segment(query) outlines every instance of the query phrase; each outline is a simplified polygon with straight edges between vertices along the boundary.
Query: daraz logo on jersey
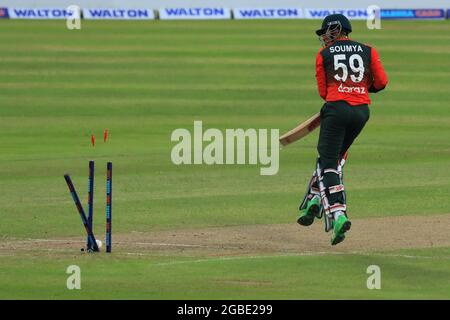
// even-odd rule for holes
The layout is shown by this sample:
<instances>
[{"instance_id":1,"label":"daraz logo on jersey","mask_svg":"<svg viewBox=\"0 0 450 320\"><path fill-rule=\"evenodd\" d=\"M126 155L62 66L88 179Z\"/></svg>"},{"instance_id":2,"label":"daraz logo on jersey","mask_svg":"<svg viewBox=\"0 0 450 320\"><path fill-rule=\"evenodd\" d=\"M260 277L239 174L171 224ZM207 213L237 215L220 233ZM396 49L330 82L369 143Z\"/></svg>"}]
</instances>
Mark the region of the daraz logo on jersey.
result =
<instances>
[{"instance_id":1,"label":"daraz logo on jersey","mask_svg":"<svg viewBox=\"0 0 450 320\"><path fill-rule=\"evenodd\" d=\"M365 87L354 87L344 86L343 83L341 83L338 88L338 91L341 93L348 93L365 94L366 92Z\"/></svg>"}]
</instances>

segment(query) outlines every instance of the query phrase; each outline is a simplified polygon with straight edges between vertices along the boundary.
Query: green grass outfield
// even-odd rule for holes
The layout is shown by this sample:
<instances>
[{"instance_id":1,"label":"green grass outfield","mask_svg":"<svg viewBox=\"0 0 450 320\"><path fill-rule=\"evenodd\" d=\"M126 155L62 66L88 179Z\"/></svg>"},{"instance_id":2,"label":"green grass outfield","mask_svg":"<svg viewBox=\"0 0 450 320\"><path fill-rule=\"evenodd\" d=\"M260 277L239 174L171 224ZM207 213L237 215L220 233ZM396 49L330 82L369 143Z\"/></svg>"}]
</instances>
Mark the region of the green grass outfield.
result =
<instances>
[{"instance_id":1,"label":"green grass outfield","mask_svg":"<svg viewBox=\"0 0 450 320\"><path fill-rule=\"evenodd\" d=\"M64 21L0 21L0 242L24 239L58 239L84 236L62 175L69 170L81 197L85 201L88 158L97 160L96 195L96 234L103 234L104 204L104 178L106 161L114 162L114 233L127 234L134 232L264 224L295 223L297 205L314 166L317 131L302 141L280 151L280 172L274 176L260 176L258 166L174 166L170 159L171 148L170 133L177 128L192 129L194 120L202 120L204 128L277 128L284 132L319 110L322 103L316 92L314 63L319 44L313 32L320 21L117 22L83 21L81 31L67 31ZM208 257L152 254L151 249L143 256L105 255L88 256L69 249L51 252L42 249L16 250L12 247L0 254L0 298L155 298L280 298L293 299L328 298L450 298L449 248L419 249L362 254L339 254L212 258ZM450 108L448 100L450 88L450 25L449 21L401 22L383 21L381 30L368 31L363 22L355 22L353 37L378 49L390 81L387 91L372 96L371 120L351 150L346 173L350 217L358 218L450 214ZM72 263L83 269L82 291L67 291L65 269ZM366 267L371 264L381 265L383 290L371 291L366 288ZM110 133L109 144L103 144L102 135L106 127ZM90 146L90 132L96 133L97 147Z\"/></svg>"}]
</instances>

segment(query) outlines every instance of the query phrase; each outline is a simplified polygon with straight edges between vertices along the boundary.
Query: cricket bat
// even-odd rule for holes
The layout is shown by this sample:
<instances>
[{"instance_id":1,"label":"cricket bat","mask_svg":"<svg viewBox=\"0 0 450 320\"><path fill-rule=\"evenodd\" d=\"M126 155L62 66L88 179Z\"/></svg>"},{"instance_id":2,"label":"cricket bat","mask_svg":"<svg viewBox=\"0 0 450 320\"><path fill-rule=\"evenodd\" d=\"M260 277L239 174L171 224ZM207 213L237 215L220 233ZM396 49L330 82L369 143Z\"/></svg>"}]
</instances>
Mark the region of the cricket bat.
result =
<instances>
[{"instance_id":1,"label":"cricket bat","mask_svg":"<svg viewBox=\"0 0 450 320\"><path fill-rule=\"evenodd\" d=\"M307 120L303 122L293 129L286 133L281 136L279 140L282 145L285 146L298 140L304 137L317 128L320 124L320 113L318 113L313 116Z\"/></svg>"}]
</instances>

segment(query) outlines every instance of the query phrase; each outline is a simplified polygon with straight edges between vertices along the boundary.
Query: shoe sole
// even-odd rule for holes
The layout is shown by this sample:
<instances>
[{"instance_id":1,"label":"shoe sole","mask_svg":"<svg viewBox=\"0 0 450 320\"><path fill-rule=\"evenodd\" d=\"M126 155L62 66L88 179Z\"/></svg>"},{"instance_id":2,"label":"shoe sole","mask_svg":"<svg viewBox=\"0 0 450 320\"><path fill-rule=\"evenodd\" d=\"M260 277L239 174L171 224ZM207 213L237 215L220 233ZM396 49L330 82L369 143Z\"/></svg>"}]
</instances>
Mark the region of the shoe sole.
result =
<instances>
[{"instance_id":1,"label":"shoe sole","mask_svg":"<svg viewBox=\"0 0 450 320\"><path fill-rule=\"evenodd\" d=\"M334 245L336 245L343 241L345 238L345 232L349 231L351 227L351 223L348 219L343 225L338 235L333 239L331 244Z\"/></svg>"},{"instance_id":2,"label":"shoe sole","mask_svg":"<svg viewBox=\"0 0 450 320\"><path fill-rule=\"evenodd\" d=\"M305 215L299 218L297 221L300 225L305 226L310 226L314 221L315 216L320 212L320 207L317 205L312 205L309 209L308 214Z\"/></svg>"}]
</instances>

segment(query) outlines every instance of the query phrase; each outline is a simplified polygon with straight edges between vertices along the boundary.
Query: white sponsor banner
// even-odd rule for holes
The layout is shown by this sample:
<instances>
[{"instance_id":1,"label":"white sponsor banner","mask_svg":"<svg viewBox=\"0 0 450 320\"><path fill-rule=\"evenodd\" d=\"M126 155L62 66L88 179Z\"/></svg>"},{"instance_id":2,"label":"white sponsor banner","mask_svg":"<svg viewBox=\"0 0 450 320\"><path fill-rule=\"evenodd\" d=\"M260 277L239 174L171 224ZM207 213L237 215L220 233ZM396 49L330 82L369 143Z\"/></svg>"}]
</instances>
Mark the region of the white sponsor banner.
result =
<instances>
[{"instance_id":1,"label":"white sponsor banner","mask_svg":"<svg viewBox=\"0 0 450 320\"><path fill-rule=\"evenodd\" d=\"M11 19L62 19L75 18L79 16L78 12L65 8L9 8L9 15Z\"/></svg>"},{"instance_id":2,"label":"white sponsor banner","mask_svg":"<svg viewBox=\"0 0 450 320\"><path fill-rule=\"evenodd\" d=\"M91 8L89 9L83 9L83 15L84 19L105 19L109 20L113 19L118 20L142 20L155 19L155 15L153 10L149 9L124 8L115 8L117 9L109 8Z\"/></svg>"},{"instance_id":3,"label":"white sponsor banner","mask_svg":"<svg viewBox=\"0 0 450 320\"><path fill-rule=\"evenodd\" d=\"M304 17L308 19L323 19L328 15L337 13L345 15L347 18L355 20L366 20L369 16L366 8L360 9L327 9L321 8L317 9L313 8L305 8L304 11Z\"/></svg>"},{"instance_id":4,"label":"white sponsor banner","mask_svg":"<svg viewBox=\"0 0 450 320\"><path fill-rule=\"evenodd\" d=\"M298 8L287 8L276 7L272 8L239 8L233 9L233 13L234 19L299 19L303 17L302 9Z\"/></svg>"},{"instance_id":5,"label":"white sponsor banner","mask_svg":"<svg viewBox=\"0 0 450 320\"><path fill-rule=\"evenodd\" d=\"M197 7L195 8L176 7L172 8L163 8L159 10L159 18L162 20L212 20L231 19L231 10L227 8L215 7Z\"/></svg>"}]
</instances>

